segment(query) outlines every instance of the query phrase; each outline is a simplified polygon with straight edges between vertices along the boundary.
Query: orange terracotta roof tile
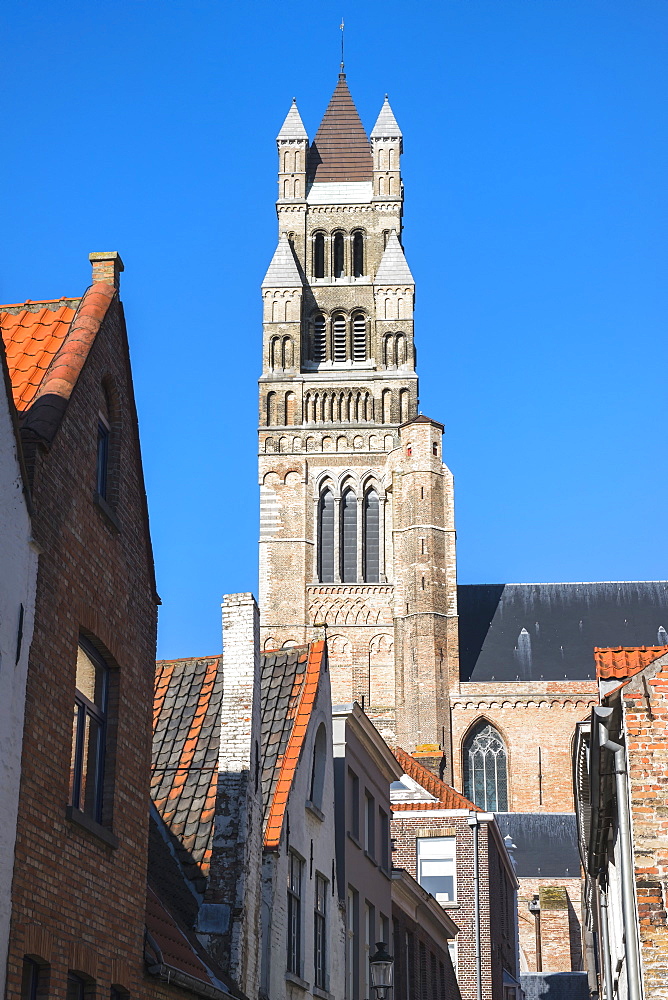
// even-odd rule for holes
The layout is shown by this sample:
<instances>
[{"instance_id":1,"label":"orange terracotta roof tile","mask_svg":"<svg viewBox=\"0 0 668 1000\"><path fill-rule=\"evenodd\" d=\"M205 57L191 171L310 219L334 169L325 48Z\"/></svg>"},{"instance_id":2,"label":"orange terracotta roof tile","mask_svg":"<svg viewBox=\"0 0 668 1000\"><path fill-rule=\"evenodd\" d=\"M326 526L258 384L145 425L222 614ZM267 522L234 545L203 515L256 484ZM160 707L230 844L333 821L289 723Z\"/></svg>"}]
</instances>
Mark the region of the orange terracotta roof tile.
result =
<instances>
[{"instance_id":1,"label":"orange terracotta roof tile","mask_svg":"<svg viewBox=\"0 0 668 1000\"><path fill-rule=\"evenodd\" d=\"M392 811L424 811L446 809L462 809L480 811L479 807L453 788L439 779L416 759L398 746L393 751L395 757L406 774L419 784L437 800L433 802L392 802Z\"/></svg>"},{"instance_id":2,"label":"orange terracotta roof tile","mask_svg":"<svg viewBox=\"0 0 668 1000\"><path fill-rule=\"evenodd\" d=\"M660 656L668 653L668 646L640 646L638 647L614 647L608 648L594 647L594 655L597 678L602 679L616 678L621 679L630 677L641 671Z\"/></svg>"},{"instance_id":3,"label":"orange terracotta roof tile","mask_svg":"<svg viewBox=\"0 0 668 1000\"><path fill-rule=\"evenodd\" d=\"M7 357L15 404L19 412L25 411L34 399L46 372L65 340L80 300L69 300L46 303L26 303L20 306L0 306L0 326L6 347Z\"/></svg>"},{"instance_id":4,"label":"orange terracotta roof tile","mask_svg":"<svg viewBox=\"0 0 668 1000\"><path fill-rule=\"evenodd\" d=\"M279 845L289 794L302 751L312 711L316 700L321 672L326 655L326 646L323 640L304 646L263 654L262 689L262 780L265 815L264 847L274 851Z\"/></svg>"}]
</instances>

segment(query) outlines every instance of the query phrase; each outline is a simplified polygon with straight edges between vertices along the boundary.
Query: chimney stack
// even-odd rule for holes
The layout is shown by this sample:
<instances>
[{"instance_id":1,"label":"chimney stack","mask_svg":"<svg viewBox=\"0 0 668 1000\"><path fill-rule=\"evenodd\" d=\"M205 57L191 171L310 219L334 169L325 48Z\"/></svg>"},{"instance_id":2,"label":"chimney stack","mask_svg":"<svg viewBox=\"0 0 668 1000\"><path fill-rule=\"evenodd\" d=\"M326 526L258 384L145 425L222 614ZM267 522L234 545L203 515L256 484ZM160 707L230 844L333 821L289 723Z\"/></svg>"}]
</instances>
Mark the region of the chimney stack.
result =
<instances>
[{"instance_id":1,"label":"chimney stack","mask_svg":"<svg viewBox=\"0 0 668 1000\"><path fill-rule=\"evenodd\" d=\"M120 282L120 273L125 269L121 258L119 252L94 252L89 254L89 259L92 265L92 280L94 284L99 282L110 284L119 290Z\"/></svg>"}]
</instances>

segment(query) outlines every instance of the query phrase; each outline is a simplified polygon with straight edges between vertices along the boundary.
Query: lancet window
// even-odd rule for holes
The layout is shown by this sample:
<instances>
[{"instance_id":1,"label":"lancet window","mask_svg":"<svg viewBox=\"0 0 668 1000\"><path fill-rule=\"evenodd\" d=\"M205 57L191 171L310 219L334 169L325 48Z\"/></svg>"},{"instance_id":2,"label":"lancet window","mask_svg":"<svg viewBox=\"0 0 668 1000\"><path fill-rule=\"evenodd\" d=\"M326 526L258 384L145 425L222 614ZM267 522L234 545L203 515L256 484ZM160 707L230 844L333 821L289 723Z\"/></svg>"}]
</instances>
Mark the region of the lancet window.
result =
<instances>
[{"instance_id":1,"label":"lancet window","mask_svg":"<svg viewBox=\"0 0 668 1000\"><path fill-rule=\"evenodd\" d=\"M481 720L470 732L465 741L463 751L464 781L464 794L477 805L486 811L507 811L508 805L507 778L507 755L505 745L498 731L485 720Z\"/></svg>"},{"instance_id":2,"label":"lancet window","mask_svg":"<svg viewBox=\"0 0 668 1000\"><path fill-rule=\"evenodd\" d=\"M336 232L333 238L332 261L333 264L332 271L334 277L339 278L345 276L345 251L344 234L341 232Z\"/></svg>"},{"instance_id":3,"label":"lancet window","mask_svg":"<svg viewBox=\"0 0 668 1000\"><path fill-rule=\"evenodd\" d=\"M346 486L339 499L335 499L333 488L327 484L318 497L317 577L321 583L377 583L381 581L383 566L381 501L377 490L372 487L359 494L353 486Z\"/></svg>"},{"instance_id":4,"label":"lancet window","mask_svg":"<svg viewBox=\"0 0 668 1000\"><path fill-rule=\"evenodd\" d=\"M365 272L364 267L364 234L360 231L355 231L352 235L352 272L355 277L359 277L363 276Z\"/></svg>"},{"instance_id":5,"label":"lancet window","mask_svg":"<svg viewBox=\"0 0 668 1000\"><path fill-rule=\"evenodd\" d=\"M315 234L313 242L313 276L316 278L325 278L325 235L321 231Z\"/></svg>"}]
</instances>

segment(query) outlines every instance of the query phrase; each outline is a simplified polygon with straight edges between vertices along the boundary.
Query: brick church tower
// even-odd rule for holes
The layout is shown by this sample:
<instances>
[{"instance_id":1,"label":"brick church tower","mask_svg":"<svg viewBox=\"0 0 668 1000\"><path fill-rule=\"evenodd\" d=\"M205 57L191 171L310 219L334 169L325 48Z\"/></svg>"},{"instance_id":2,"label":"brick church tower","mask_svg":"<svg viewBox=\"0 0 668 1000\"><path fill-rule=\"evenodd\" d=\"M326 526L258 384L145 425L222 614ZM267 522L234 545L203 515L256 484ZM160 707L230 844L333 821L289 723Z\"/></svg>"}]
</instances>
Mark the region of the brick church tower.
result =
<instances>
[{"instance_id":1,"label":"brick church tower","mask_svg":"<svg viewBox=\"0 0 668 1000\"><path fill-rule=\"evenodd\" d=\"M410 749L430 743L445 750L450 771L449 692L458 688L456 567L452 476L442 460L442 425L419 414L413 328L414 282L401 245L403 194L400 166L402 135L386 97L372 133L367 137L342 72L312 145L294 102L278 135L278 246L262 284L264 322L262 375L259 381L259 478L261 491L260 590L262 643L265 650L304 642L316 622L328 625L333 702L360 701L385 737Z\"/></svg>"}]
</instances>

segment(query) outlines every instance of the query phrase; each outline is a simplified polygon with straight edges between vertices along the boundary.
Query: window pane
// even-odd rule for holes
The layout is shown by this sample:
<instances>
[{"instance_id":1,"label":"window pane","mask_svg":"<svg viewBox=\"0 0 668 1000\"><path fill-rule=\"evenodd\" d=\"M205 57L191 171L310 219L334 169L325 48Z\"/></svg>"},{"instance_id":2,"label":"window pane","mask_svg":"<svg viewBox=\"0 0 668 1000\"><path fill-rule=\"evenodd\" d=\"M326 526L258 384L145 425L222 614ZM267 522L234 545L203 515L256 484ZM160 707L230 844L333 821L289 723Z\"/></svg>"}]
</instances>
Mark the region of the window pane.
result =
<instances>
[{"instance_id":1,"label":"window pane","mask_svg":"<svg viewBox=\"0 0 668 1000\"><path fill-rule=\"evenodd\" d=\"M372 490L365 495L364 504L364 580L373 583L379 582L379 499L377 493Z\"/></svg>"},{"instance_id":2,"label":"window pane","mask_svg":"<svg viewBox=\"0 0 668 1000\"><path fill-rule=\"evenodd\" d=\"M341 504L341 578L343 582L357 582L357 499L352 491L348 490L344 495Z\"/></svg>"},{"instance_id":3,"label":"window pane","mask_svg":"<svg viewBox=\"0 0 668 1000\"><path fill-rule=\"evenodd\" d=\"M327 491L321 495L319 509L319 550L318 554L319 564L318 576L321 582L334 582L334 499L331 491Z\"/></svg>"},{"instance_id":4,"label":"window pane","mask_svg":"<svg viewBox=\"0 0 668 1000\"><path fill-rule=\"evenodd\" d=\"M102 725L87 711L85 724L80 802L84 803L81 807L85 813L97 820L100 818L100 784L102 757Z\"/></svg>"},{"instance_id":5,"label":"window pane","mask_svg":"<svg viewBox=\"0 0 668 1000\"><path fill-rule=\"evenodd\" d=\"M325 243L323 234L321 233L316 235L314 243L314 276L317 278L323 278L325 273Z\"/></svg>"},{"instance_id":6,"label":"window pane","mask_svg":"<svg viewBox=\"0 0 668 1000\"><path fill-rule=\"evenodd\" d=\"M456 840L453 836L446 838L420 838L417 843L418 855L418 882L440 902L454 902L456 898L456 867L455 862Z\"/></svg>"},{"instance_id":7,"label":"window pane","mask_svg":"<svg viewBox=\"0 0 668 1000\"><path fill-rule=\"evenodd\" d=\"M81 762L81 751L83 744L83 733L85 718L85 711L81 705L75 704L74 709L71 756L70 775L70 802L75 808L79 808L80 794Z\"/></svg>"},{"instance_id":8,"label":"window pane","mask_svg":"<svg viewBox=\"0 0 668 1000\"><path fill-rule=\"evenodd\" d=\"M37 1000L39 981L39 968L36 962L28 958L24 958L23 964L21 994L21 1000Z\"/></svg>"},{"instance_id":9,"label":"window pane","mask_svg":"<svg viewBox=\"0 0 668 1000\"><path fill-rule=\"evenodd\" d=\"M505 747L498 732L488 723L482 722L469 735L464 748L464 792L475 804L488 811L507 811L507 763Z\"/></svg>"},{"instance_id":10,"label":"window pane","mask_svg":"<svg viewBox=\"0 0 668 1000\"><path fill-rule=\"evenodd\" d=\"M353 237L353 273L356 277L364 275L364 238L362 233L356 232Z\"/></svg>"},{"instance_id":11,"label":"window pane","mask_svg":"<svg viewBox=\"0 0 668 1000\"><path fill-rule=\"evenodd\" d=\"M345 272L344 263L344 239L343 234L338 233L334 236L333 257L333 261L334 277L343 277Z\"/></svg>"},{"instance_id":12,"label":"window pane","mask_svg":"<svg viewBox=\"0 0 668 1000\"><path fill-rule=\"evenodd\" d=\"M66 1000L84 1000L85 992L85 988L83 980L79 977L70 973L67 979L67 987Z\"/></svg>"}]
</instances>

